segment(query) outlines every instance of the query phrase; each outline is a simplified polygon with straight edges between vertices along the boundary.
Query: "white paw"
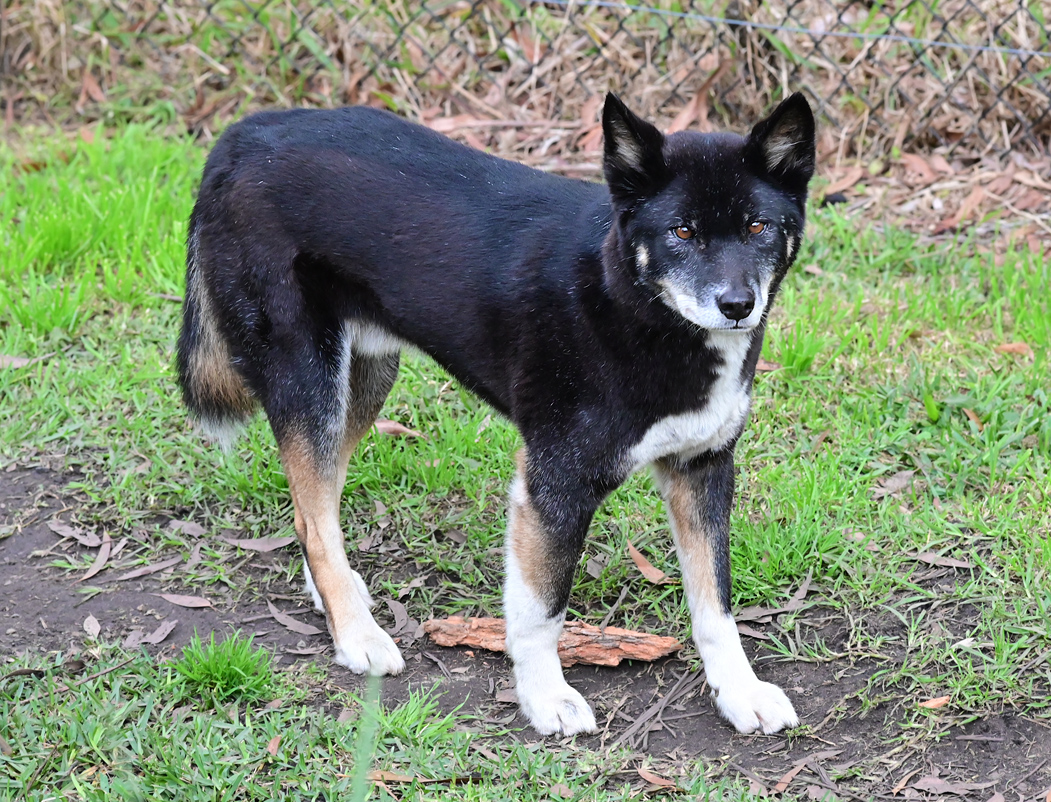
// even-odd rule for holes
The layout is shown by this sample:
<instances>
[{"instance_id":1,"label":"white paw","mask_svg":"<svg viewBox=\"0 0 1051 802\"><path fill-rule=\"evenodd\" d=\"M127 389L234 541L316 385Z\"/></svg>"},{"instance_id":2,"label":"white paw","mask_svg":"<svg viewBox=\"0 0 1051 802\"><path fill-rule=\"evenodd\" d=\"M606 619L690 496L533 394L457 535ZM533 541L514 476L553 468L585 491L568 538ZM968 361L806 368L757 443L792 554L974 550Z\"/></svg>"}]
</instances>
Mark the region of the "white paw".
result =
<instances>
[{"instance_id":1,"label":"white paw","mask_svg":"<svg viewBox=\"0 0 1051 802\"><path fill-rule=\"evenodd\" d=\"M325 613L323 601L316 587L308 565L305 559L303 564L305 583L305 591L312 599L316 610L321 613Z\"/></svg>"},{"instance_id":2,"label":"white paw","mask_svg":"<svg viewBox=\"0 0 1051 802\"><path fill-rule=\"evenodd\" d=\"M363 579L357 571L351 570L351 574L354 585L366 605L370 610L375 607L376 603L372 598Z\"/></svg>"},{"instance_id":3,"label":"white paw","mask_svg":"<svg viewBox=\"0 0 1051 802\"><path fill-rule=\"evenodd\" d=\"M527 691L520 684L517 690L521 709L536 731L542 735L549 735L561 732L565 737L584 732L597 732L597 724L592 710L581 694L564 682L553 683L547 688L534 688Z\"/></svg>"},{"instance_id":4,"label":"white paw","mask_svg":"<svg viewBox=\"0 0 1051 802\"><path fill-rule=\"evenodd\" d=\"M388 634L378 627L375 623L370 621L364 632L355 633L350 637L344 639L344 643L336 645L335 661L355 673L377 675L397 675L404 669L405 664L398 648Z\"/></svg>"},{"instance_id":5,"label":"white paw","mask_svg":"<svg viewBox=\"0 0 1051 802\"><path fill-rule=\"evenodd\" d=\"M752 733L760 729L766 734L773 734L783 729L797 726L800 720L786 694L775 685L756 680L736 685L728 684L714 694L717 707L720 713L742 734Z\"/></svg>"}]
</instances>

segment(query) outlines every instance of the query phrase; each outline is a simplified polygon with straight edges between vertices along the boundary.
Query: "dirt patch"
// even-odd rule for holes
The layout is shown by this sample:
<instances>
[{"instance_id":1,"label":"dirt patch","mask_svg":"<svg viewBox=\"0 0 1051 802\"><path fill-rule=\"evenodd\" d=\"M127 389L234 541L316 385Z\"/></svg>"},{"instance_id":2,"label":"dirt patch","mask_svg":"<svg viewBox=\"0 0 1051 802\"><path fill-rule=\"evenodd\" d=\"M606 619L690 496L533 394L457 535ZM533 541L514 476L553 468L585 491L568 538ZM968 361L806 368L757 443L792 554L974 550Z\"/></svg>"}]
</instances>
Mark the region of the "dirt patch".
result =
<instances>
[{"instance_id":1,"label":"dirt patch","mask_svg":"<svg viewBox=\"0 0 1051 802\"><path fill-rule=\"evenodd\" d=\"M817 798L830 792L840 799L960 797L987 800L999 791L1009 798L1042 799L1051 783L1051 729L1046 722L1003 711L957 719L910 719L905 708L916 703L884 688L880 700L864 699L872 675L905 656L886 651L879 659L828 659L820 662L782 661L755 639L745 639L761 678L786 688L806 726L793 736L738 736L717 716L702 677L682 658L610 668L576 666L567 671L568 680L593 702L602 732L576 740L578 746L599 750L615 745L630 748L673 776L687 763L699 758L712 777L747 777L756 792L771 791L787 777L789 791ZM207 591L214 607L199 609L176 607L155 593L199 594L201 589L188 586L178 567L119 583L113 570L79 583L75 574L53 564L67 555L91 551L54 533L47 523L82 505L54 472L16 469L0 477L0 655L83 648L87 616L97 619L103 641L122 641L136 629L147 634L166 621L179 621L169 636L147 649L160 658L176 653L194 634L243 629L274 651L280 665L307 659L329 663L330 645L326 634L307 636L286 629L270 616L268 600L305 623L324 628L324 620L285 579L286 553L252 555L238 564L234 575L245 578L245 593L216 586ZM512 736L531 743L541 740L517 714L509 663L501 654L438 647L422 637L381 599L376 619L388 629L398 624L407 666L405 674L384 681L383 698L393 705L416 691L435 690L443 713L457 709L486 723L520 729ZM848 634L839 612L819 610L821 618L805 617L799 634L804 640L841 644ZM318 690L319 703L329 705L334 690L364 691L364 680L331 663L325 688ZM889 634L903 624L890 617L877 625Z\"/></svg>"}]
</instances>

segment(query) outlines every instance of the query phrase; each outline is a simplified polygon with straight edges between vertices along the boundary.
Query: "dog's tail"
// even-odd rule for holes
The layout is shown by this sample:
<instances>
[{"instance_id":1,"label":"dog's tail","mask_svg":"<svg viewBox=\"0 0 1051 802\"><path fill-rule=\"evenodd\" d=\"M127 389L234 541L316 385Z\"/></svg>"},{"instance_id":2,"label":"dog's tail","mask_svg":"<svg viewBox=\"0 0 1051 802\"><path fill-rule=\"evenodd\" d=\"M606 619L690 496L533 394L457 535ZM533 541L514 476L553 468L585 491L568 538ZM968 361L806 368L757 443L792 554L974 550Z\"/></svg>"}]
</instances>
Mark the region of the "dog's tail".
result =
<instances>
[{"instance_id":1,"label":"dog's tail","mask_svg":"<svg viewBox=\"0 0 1051 802\"><path fill-rule=\"evenodd\" d=\"M200 254L199 228L196 211L191 217L188 236L186 285L183 309L183 325L177 347L177 368L184 401L205 433L226 448L232 443L239 431L255 410L255 400L244 380L234 367L229 346L218 327L214 302L203 278Z\"/></svg>"}]
</instances>

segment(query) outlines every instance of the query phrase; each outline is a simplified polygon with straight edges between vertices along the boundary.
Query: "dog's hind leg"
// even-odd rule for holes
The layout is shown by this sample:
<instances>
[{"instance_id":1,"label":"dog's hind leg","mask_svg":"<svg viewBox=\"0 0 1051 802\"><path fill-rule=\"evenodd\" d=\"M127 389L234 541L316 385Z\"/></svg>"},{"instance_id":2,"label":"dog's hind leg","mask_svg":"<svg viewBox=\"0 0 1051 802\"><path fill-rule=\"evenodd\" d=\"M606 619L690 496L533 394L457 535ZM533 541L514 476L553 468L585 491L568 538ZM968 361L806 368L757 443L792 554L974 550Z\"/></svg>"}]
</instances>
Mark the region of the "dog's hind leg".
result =
<instances>
[{"instance_id":1,"label":"dog's hind leg","mask_svg":"<svg viewBox=\"0 0 1051 802\"><path fill-rule=\"evenodd\" d=\"M539 734L593 732L597 729L594 714L582 695L566 682L557 652L558 639L562 631L573 577L587 529L596 505L587 500L588 493L566 493L566 482L557 483L560 491L553 491L555 484L536 477L531 489L524 452L518 454L518 470L511 486L508 529L505 550L506 576L504 595L507 651L513 662L517 694L522 710Z\"/></svg>"},{"instance_id":2,"label":"dog's hind leg","mask_svg":"<svg viewBox=\"0 0 1051 802\"><path fill-rule=\"evenodd\" d=\"M307 589L324 610L335 647L335 661L358 673L395 674L403 670L404 662L390 636L376 624L369 610L373 603L361 576L350 567L344 547L344 538L339 518L340 499L350 456L357 443L371 426L397 374L398 355L366 356L351 353L349 341L342 346L346 365L335 373L346 395L341 413L343 425L290 426L277 437L295 508L295 528L304 551ZM345 328L342 337L351 336Z\"/></svg>"},{"instance_id":3,"label":"dog's hind leg","mask_svg":"<svg viewBox=\"0 0 1051 802\"><path fill-rule=\"evenodd\" d=\"M661 460L653 467L668 509L692 619L693 633L718 710L739 732L748 733L761 729L768 734L798 725L798 718L789 699L780 688L757 678L744 653L730 606L731 581L730 576L729 525L734 486L732 449L692 459L684 464L669 460Z\"/></svg>"}]
</instances>

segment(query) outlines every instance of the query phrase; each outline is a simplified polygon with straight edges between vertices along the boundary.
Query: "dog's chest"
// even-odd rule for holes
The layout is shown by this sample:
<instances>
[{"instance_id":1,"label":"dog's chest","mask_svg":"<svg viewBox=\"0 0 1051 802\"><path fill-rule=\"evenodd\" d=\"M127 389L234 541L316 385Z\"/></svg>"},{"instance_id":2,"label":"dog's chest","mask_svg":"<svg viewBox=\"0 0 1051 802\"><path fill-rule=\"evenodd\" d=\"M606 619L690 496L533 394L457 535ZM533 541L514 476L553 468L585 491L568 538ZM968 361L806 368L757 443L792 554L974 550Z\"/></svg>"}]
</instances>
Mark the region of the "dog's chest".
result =
<instances>
[{"instance_id":1,"label":"dog's chest","mask_svg":"<svg viewBox=\"0 0 1051 802\"><path fill-rule=\"evenodd\" d=\"M741 381L741 368L749 348L750 338L744 335L728 333L713 336L712 342L722 354L723 362L703 406L691 411L663 418L654 423L629 451L630 468L635 470L660 458L674 455L688 458L723 447L738 433L744 422L750 407L750 387Z\"/></svg>"}]
</instances>

